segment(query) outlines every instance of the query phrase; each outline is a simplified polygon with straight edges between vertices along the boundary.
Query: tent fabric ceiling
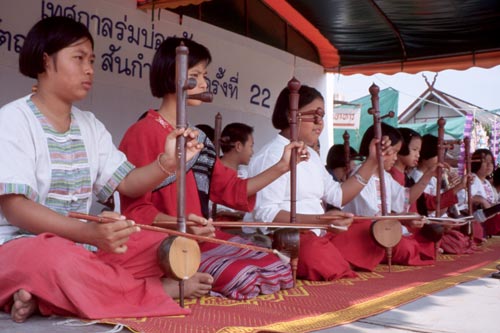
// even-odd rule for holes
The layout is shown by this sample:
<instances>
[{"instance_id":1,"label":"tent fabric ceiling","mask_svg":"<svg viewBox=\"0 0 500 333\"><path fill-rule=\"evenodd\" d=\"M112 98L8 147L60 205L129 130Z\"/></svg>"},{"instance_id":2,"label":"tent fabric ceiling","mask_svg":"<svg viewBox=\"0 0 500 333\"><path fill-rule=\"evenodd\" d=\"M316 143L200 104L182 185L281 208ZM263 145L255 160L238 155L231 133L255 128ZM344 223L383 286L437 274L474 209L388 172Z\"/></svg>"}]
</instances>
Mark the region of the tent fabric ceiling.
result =
<instances>
[{"instance_id":1,"label":"tent fabric ceiling","mask_svg":"<svg viewBox=\"0 0 500 333\"><path fill-rule=\"evenodd\" d=\"M414 73L424 70L463 69L476 66L488 68L500 64L500 0L419 0L413 1L387 0L214 0L203 2L193 0L193 4L172 9L176 13L190 16L220 27L252 38L321 64L328 71L349 74L360 73L364 74L405 72ZM156 5L161 7L160 2L168 2L172 0L158 0ZM153 0L139 0L150 4Z\"/></svg>"}]
</instances>

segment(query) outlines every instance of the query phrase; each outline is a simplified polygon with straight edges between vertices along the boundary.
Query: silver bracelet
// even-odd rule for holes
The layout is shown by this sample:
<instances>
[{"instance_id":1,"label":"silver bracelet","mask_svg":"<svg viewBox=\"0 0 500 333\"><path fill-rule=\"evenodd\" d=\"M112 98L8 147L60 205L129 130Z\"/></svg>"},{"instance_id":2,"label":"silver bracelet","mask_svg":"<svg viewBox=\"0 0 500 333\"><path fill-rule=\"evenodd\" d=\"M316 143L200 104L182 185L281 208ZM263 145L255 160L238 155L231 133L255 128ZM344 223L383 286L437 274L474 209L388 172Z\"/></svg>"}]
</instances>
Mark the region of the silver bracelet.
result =
<instances>
[{"instance_id":1,"label":"silver bracelet","mask_svg":"<svg viewBox=\"0 0 500 333\"><path fill-rule=\"evenodd\" d=\"M366 186L368 184L368 180L364 179L359 173L355 173L354 176L355 178L361 185Z\"/></svg>"}]
</instances>

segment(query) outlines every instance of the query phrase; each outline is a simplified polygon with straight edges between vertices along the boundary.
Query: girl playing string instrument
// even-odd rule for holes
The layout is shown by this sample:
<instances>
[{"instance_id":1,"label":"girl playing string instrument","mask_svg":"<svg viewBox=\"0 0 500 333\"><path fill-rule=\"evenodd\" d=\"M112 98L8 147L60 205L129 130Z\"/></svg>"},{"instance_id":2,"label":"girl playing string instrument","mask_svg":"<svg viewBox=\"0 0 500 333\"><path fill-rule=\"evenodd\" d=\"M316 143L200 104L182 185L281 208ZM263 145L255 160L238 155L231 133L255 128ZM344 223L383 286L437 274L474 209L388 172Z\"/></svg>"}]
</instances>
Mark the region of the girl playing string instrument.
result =
<instances>
[{"instance_id":1,"label":"girl playing string instrument","mask_svg":"<svg viewBox=\"0 0 500 333\"><path fill-rule=\"evenodd\" d=\"M51 17L39 21L27 34L19 59L21 73L37 80L37 91L0 108L0 145L3 151L0 160L0 306L11 313L12 319L17 322L25 321L35 310L44 315L76 316L84 318L136 317L186 314L190 311L180 308L171 297L179 297L176 284L164 278L156 257L156 248L166 236L140 230L133 222L117 215L118 221L104 224L85 222L67 217L69 212L89 213L93 193L104 202L116 189L130 197L139 196L161 183L166 173L175 170L175 137L184 134L188 142L188 156L192 157L203 146L196 142L196 131L180 129L161 142L161 155L140 168L135 168L113 144L109 133L104 126L92 113L80 110L72 104L86 97L92 86L94 74L93 38L84 25L66 17ZM199 277L194 277L186 284L186 293L192 296L202 287Z\"/></svg>"},{"instance_id":2,"label":"girl playing string instrument","mask_svg":"<svg viewBox=\"0 0 500 333\"><path fill-rule=\"evenodd\" d=\"M377 165L374 140L370 145L371 154L358 170L357 174L348 178L343 184L334 181L323 165L318 155L311 152L309 161L300 163L297 167L296 219L303 223L326 223L317 216L333 216L328 222L334 225L348 227L348 231L340 232L338 228L325 232L316 229L300 234L299 258L298 262L297 277L309 280L331 280L339 278L357 276L351 266L361 269L371 270L379 263L385 251L375 243L370 234L370 221L358 221L352 223L352 215L338 210L325 211L322 205L323 201L340 208L357 195L371 176L371 169ZM257 174L280 159L280 151L290 142L291 135L289 103L290 89L285 87L279 95L274 108L272 119L273 126L280 131L273 140L264 146L251 160L248 170L249 176ZM290 173L286 173L258 193L256 206L251 215L247 214L245 220L271 222L290 222ZM324 100L320 92L310 86L302 85L299 90L298 115L298 138L311 147L317 140L323 129ZM383 146L386 149L389 143L385 138Z\"/></svg>"},{"instance_id":3,"label":"girl playing string instrument","mask_svg":"<svg viewBox=\"0 0 500 333\"><path fill-rule=\"evenodd\" d=\"M422 142L422 139L419 133L409 128L399 128L402 140L401 148L397 154L397 158L389 172L394 180L398 182L401 186L408 188L415 186L415 182L408 176L408 172L417 166L419 159ZM436 256L435 243L436 239L426 236L435 234L428 230L433 231L433 225L416 226L412 225L412 221L408 221L406 227L410 232L402 239L401 245L395 249L401 253L400 249L406 241L407 255L406 260L396 257L396 262L403 263L409 265L418 265L425 261L433 262ZM416 202L411 203L408 212L417 213L417 203L425 199L425 193L422 193ZM429 182L436 170L437 164L426 170L426 176L422 177ZM422 186L425 188L427 184L422 182L417 186ZM414 238L415 242L407 241ZM398 257L400 253L396 253Z\"/></svg>"},{"instance_id":4,"label":"girl playing string instrument","mask_svg":"<svg viewBox=\"0 0 500 333\"><path fill-rule=\"evenodd\" d=\"M473 174L473 181L471 185L471 192L473 205L482 209L486 209L494 205L498 204L499 199L498 194L496 189L487 177L492 175L495 168L494 158L492 152L488 149L477 149L472 155L471 171ZM484 236L490 236L500 234L500 217L497 215L486 220L483 225L484 229Z\"/></svg>"},{"instance_id":5,"label":"girl playing string instrument","mask_svg":"<svg viewBox=\"0 0 500 333\"><path fill-rule=\"evenodd\" d=\"M120 145L120 149L125 153L131 162L139 166L147 164L162 152L162 142L175 129L177 102L175 79L175 70L176 48L183 43L189 50L188 61L188 77L195 79L197 83L195 87L187 91L188 95L207 91L206 72L212 56L206 47L191 40L171 37L165 40L156 51L151 67L150 78L150 85L153 96L162 98L159 110L149 110L146 116L128 129ZM204 149L186 166L186 214L190 222L197 222L200 226L188 228L188 232L201 235L214 236L214 228L209 217L209 199L218 204L222 204L240 210L248 211L253 208L256 192L289 170L289 162L292 149L297 146L297 152L303 159L307 159L308 153L303 144L295 142L282 149L282 157L262 173L248 179L240 179L234 170L223 165L215 155L213 143L200 133L200 141L204 143ZM262 294L270 294L293 285L290 266L282 262L274 255L205 242L200 245L202 253L200 271L213 275L212 293L237 299L247 299ZM176 179L173 173L165 178L162 183L153 190L138 198L121 196L122 211L137 222L144 224L152 224L156 221L170 219L177 214ZM245 243L246 239L215 230L215 238ZM198 106L202 101L188 99L188 106Z\"/></svg>"},{"instance_id":6,"label":"girl playing string instrument","mask_svg":"<svg viewBox=\"0 0 500 333\"><path fill-rule=\"evenodd\" d=\"M439 226L425 226L424 232L437 240L441 238L439 242L439 248L445 253L456 254L471 253L474 245L466 235L456 228L445 227ZM438 164L438 138L431 134L422 135L422 142L418 165L409 172L409 176L414 182L418 182L421 178L423 174L430 170L435 169ZM418 199L417 204L418 213L424 216L435 216L437 205L436 199L437 183L436 177L432 177L425 188L423 196ZM466 202L465 195L466 180L472 176L468 175L451 188L441 194L441 204L442 208L446 208L452 205ZM482 241L482 229L477 222L472 222L472 228L477 242ZM449 168L445 163L444 167Z\"/></svg>"}]
</instances>

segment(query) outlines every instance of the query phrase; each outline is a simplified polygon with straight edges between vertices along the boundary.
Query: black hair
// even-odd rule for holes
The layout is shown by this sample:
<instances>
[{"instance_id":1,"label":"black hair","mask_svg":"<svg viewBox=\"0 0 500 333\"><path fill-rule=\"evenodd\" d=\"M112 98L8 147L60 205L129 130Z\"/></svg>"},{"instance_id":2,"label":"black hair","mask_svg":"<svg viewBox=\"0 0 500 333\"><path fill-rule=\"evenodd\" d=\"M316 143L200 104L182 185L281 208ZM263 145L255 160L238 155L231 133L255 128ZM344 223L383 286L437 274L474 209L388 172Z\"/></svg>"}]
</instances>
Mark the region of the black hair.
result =
<instances>
[{"instance_id":1,"label":"black hair","mask_svg":"<svg viewBox=\"0 0 500 333\"><path fill-rule=\"evenodd\" d=\"M195 127L204 132L208 139L213 142L214 141L215 133L214 128L207 124L199 124L195 126Z\"/></svg>"},{"instance_id":2,"label":"black hair","mask_svg":"<svg viewBox=\"0 0 500 333\"><path fill-rule=\"evenodd\" d=\"M188 59L188 69L193 67L199 63L202 62L210 63L212 59L209 50L204 46L192 40L186 38L168 37L157 49L150 68L150 88L153 96L160 98L163 98L166 94L175 93L176 89L175 75L176 71L176 48L181 45L181 41L189 50Z\"/></svg>"},{"instance_id":3,"label":"black hair","mask_svg":"<svg viewBox=\"0 0 500 333\"><path fill-rule=\"evenodd\" d=\"M483 162L483 159L488 155L492 156L491 157L493 162L494 162L494 158L492 153L489 149L481 148L483 149L478 149L472 154L471 159L472 160L471 165L471 173L475 173L480 169Z\"/></svg>"},{"instance_id":4,"label":"black hair","mask_svg":"<svg viewBox=\"0 0 500 333\"><path fill-rule=\"evenodd\" d=\"M400 150L397 155L404 156L408 156L410 152L408 147L413 138L417 138L421 139L422 138L420 134L414 130L409 128L407 128L403 127L398 129L401 134L402 138L402 145Z\"/></svg>"},{"instance_id":5,"label":"black hair","mask_svg":"<svg viewBox=\"0 0 500 333\"><path fill-rule=\"evenodd\" d=\"M242 123L231 123L226 125L223 130L221 134L220 142L220 146L223 153L230 151L234 146L236 142L240 142L243 144L245 144L254 131L252 127Z\"/></svg>"},{"instance_id":6,"label":"black hair","mask_svg":"<svg viewBox=\"0 0 500 333\"><path fill-rule=\"evenodd\" d=\"M287 86L280 93L276 101L272 117L272 123L275 128L279 130L289 129L289 98L290 92ZM324 100L320 92L314 88L304 85L302 85L299 90L299 103L298 107L299 109L317 99Z\"/></svg>"},{"instance_id":7,"label":"black hair","mask_svg":"<svg viewBox=\"0 0 500 333\"><path fill-rule=\"evenodd\" d=\"M381 128L382 136L387 136L391 141L391 147L402 141L402 136L398 129L394 127L383 122L381 122ZM366 157L369 155L369 148L371 140L375 137L374 125L371 125L365 132L361 141L360 146L359 155Z\"/></svg>"},{"instance_id":8,"label":"black hair","mask_svg":"<svg viewBox=\"0 0 500 333\"><path fill-rule=\"evenodd\" d=\"M339 167L345 167L346 162L345 159L345 149L343 144L336 144L331 146L328 152L326 160L326 165L327 169L332 170ZM350 156L350 160L358 159L358 155L357 151L353 148L349 146Z\"/></svg>"},{"instance_id":9,"label":"black hair","mask_svg":"<svg viewBox=\"0 0 500 333\"><path fill-rule=\"evenodd\" d=\"M428 160L438 155L438 138L435 136L431 134L425 134L422 138L422 142L420 154L420 160Z\"/></svg>"},{"instance_id":10,"label":"black hair","mask_svg":"<svg viewBox=\"0 0 500 333\"><path fill-rule=\"evenodd\" d=\"M26 37L22 48L20 52L19 61L19 69L22 74L31 78L37 79L38 75L45 72L44 59L44 53L50 56L65 48L83 38L88 39L92 45L92 50L94 47L94 41L89 31L85 25L68 17L58 16L54 16L40 20L31 28Z\"/></svg>"},{"instance_id":11,"label":"black hair","mask_svg":"<svg viewBox=\"0 0 500 333\"><path fill-rule=\"evenodd\" d=\"M499 167L495 169L493 173L493 184L495 187L500 186L500 167Z\"/></svg>"}]
</instances>

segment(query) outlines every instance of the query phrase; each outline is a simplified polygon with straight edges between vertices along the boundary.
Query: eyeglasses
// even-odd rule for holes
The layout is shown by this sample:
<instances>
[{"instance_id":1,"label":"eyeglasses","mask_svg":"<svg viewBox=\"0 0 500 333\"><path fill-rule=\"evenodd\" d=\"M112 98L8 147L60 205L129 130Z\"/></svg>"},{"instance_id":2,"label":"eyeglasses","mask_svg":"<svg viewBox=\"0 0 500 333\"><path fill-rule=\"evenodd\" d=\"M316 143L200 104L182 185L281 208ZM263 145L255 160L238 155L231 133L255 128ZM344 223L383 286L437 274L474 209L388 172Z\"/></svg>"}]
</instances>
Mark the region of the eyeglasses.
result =
<instances>
[{"instance_id":1,"label":"eyeglasses","mask_svg":"<svg viewBox=\"0 0 500 333\"><path fill-rule=\"evenodd\" d=\"M297 117L299 121L310 122L312 122L317 125L323 123L323 118L325 114L324 108L318 107L317 109L299 112L298 111Z\"/></svg>"}]
</instances>

